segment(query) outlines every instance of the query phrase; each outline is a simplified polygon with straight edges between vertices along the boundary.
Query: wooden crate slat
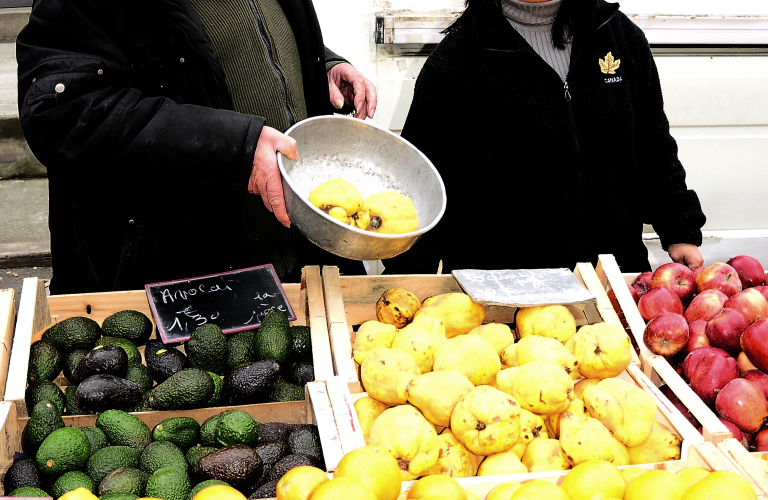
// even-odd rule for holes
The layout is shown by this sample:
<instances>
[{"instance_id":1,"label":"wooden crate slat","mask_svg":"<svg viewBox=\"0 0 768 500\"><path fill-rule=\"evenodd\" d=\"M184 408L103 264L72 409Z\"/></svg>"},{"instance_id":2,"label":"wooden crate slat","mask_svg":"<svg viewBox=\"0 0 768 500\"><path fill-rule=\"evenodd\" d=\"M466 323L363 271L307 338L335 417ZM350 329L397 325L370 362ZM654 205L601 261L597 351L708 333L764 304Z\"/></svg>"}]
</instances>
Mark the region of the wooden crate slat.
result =
<instances>
[{"instance_id":1,"label":"wooden crate slat","mask_svg":"<svg viewBox=\"0 0 768 500\"><path fill-rule=\"evenodd\" d=\"M643 331L646 323L640 315L636 305L625 284L632 281L637 274L631 275L621 273L613 255L599 255L597 271L604 287L606 282L613 290L633 334L640 347L643 372L653 383L657 387L665 383L696 418L702 426L702 433L705 440L716 444L724 440L732 437L732 433L728 430L718 417L693 391L690 387L680 376L664 357L653 354L643 343Z\"/></svg>"},{"instance_id":2,"label":"wooden crate slat","mask_svg":"<svg viewBox=\"0 0 768 500\"><path fill-rule=\"evenodd\" d=\"M323 293L322 279L319 266L309 266L304 269L306 291L307 315L311 332L314 372L316 381L325 381L334 376L330 343L328 332Z\"/></svg>"},{"instance_id":3,"label":"wooden crate slat","mask_svg":"<svg viewBox=\"0 0 768 500\"><path fill-rule=\"evenodd\" d=\"M334 415L328 394L326 384L322 382L312 382L307 385L307 393L313 405L315 419L321 439L321 444L326 465L327 470L334 470L344 454L338 432Z\"/></svg>"},{"instance_id":4,"label":"wooden crate slat","mask_svg":"<svg viewBox=\"0 0 768 500\"><path fill-rule=\"evenodd\" d=\"M5 388L7 379L13 340L16 317L16 311L14 299L16 292L12 289L4 289L0 291L0 400L4 400Z\"/></svg>"},{"instance_id":5,"label":"wooden crate slat","mask_svg":"<svg viewBox=\"0 0 768 500\"><path fill-rule=\"evenodd\" d=\"M717 447L738 470L753 486L759 495L763 495L768 497L768 473L765 460L768 456L768 452L750 452L744 448L742 444L735 439L730 438L718 443Z\"/></svg>"}]
</instances>

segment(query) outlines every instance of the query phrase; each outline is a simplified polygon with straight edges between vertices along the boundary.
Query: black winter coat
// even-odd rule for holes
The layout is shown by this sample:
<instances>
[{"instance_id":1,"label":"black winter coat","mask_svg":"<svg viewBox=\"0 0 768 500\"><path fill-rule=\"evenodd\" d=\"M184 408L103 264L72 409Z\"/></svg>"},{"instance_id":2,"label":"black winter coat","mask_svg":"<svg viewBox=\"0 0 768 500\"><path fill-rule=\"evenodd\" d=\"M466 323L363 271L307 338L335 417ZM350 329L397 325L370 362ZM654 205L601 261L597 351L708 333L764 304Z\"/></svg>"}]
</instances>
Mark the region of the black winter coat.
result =
<instances>
[{"instance_id":1,"label":"black winter coat","mask_svg":"<svg viewBox=\"0 0 768 500\"><path fill-rule=\"evenodd\" d=\"M556 267L573 268L577 262L596 262L599 253L613 253L624 270L638 272L651 268L641 236L643 223L652 223L665 248L673 243L701 244L701 228L705 221L696 193L686 188L684 171L664 113L660 83L649 46L641 30L611 4L601 3L594 33L574 39L567 83L527 44L502 15L479 19L475 25L460 22L430 55L416 83L415 95L402 135L434 162L446 185L448 204L443 220L409 252L386 263L390 272L435 272L441 258L446 271L463 268L500 269ZM619 65L614 74L603 74L600 63L610 53Z\"/></svg>"},{"instance_id":2,"label":"black winter coat","mask_svg":"<svg viewBox=\"0 0 768 500\"><path fill-rule=\"evenodd\" d=\"M20 120L31 150L48 169L50 210L49 221L54 271L53 293L72 293L140 288L146 283L215 272L273 261L283 246L293 244L296 238L272 217L267 218L279 236L263 244L263 254L244 255L238 239L234 199L246 189L264 119L234 112L224 75L197 14L187 0L36 0L28 25L17 38ZM296 37L301 62L305 99L309 117L331 113L325 61L342 59L324 48L320 29L311 0L279 0Z\"/></svg>"}]
</instances>

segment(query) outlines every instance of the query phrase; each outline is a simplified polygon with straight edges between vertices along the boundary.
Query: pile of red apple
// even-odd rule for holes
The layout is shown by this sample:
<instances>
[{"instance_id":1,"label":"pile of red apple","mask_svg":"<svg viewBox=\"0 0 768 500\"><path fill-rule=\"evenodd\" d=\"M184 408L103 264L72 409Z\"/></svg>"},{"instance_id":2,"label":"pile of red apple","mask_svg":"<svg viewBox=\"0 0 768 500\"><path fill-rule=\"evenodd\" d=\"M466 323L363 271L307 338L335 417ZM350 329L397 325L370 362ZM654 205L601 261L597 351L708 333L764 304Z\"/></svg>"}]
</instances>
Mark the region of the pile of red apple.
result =
<instances>
[{"instance_id":1,"label":"pile of red apple","mask_svg":"<svg viewBox=\"0 0 768 500\"><path fill-rule=\"evenodd\" d=\"M666 357L696 394L715 411L738 440L758 451L768 451L768 425L763 424L768 415L768 291L766 272L760 262L750 256L737 256L724 263L717 263L692 271L683 265L673 263L662 265L653 272L641 273L630 286L642 317L648 322L643 335L644 344L654 353Z\"/></svg>"}]
</instances>

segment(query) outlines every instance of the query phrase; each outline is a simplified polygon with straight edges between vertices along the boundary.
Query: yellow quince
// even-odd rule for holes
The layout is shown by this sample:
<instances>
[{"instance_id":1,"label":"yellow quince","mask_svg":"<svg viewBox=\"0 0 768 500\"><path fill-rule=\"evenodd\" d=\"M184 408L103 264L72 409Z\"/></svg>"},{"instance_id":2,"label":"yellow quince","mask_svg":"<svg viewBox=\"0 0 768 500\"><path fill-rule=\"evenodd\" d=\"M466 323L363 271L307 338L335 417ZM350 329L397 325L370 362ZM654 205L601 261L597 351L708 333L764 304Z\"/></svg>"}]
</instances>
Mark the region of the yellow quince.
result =
<instances>
[{"instance_id":1,"label":"yellow quince","mask_svg":"<svg viewBox=\"0 0 768 500\"><path fill-rule=\"evenodd\" d=\"M455 407L462 398L475 387L464 374L453 370L441 370L422 374L414 378L407 387L407 397L409 402L421 410L426 418L431 422L442 427L449 427L451 415Z\"/></svg>"},{"instance_id":2,"label":"yellow quince","mask_svg":"<svg viewBox=\"0 0 768 500\"><path fill-rule=\"evenodd\" d=\"M500 371L496 376L496 383L500 390L515 397L522 408L540 415L549 415L563 412L569 407L573 397L573 381L561 367L549 361L535 360L521 366L509 368Z\"/></svg>"},{"instance_id":3,"label":"yellow quince","mask_svg":"<svg viewBox=\"0 0 768 500\"><path fill-rule=\"evenodd\" d=\"M402 480L412 480L424 474L437 463L439 452L439 445L435 429L423 416L420 411L412 406L403 404L385 410L375 421L371 429L370 441L372 445L385 449L396 459L400 468Z\"/></svg>"},{"instance_id":4,"label":"yellow quince","mask_svg":"<svg viewBox=\"0 0 768 500\"><path fill-rule=\"evenodd\" d=\"M420 373L432 372L435 353L446 340L444 327L440 321L434 319L427 315L422 315L416 320L399 330L392 342L392 348L402 350L410 354L416 362L419 369Z\"/></svg>"},{"instance_id":5,"label":"yellow quince","mask_svg":"<svg viewBox=\"0 0 768 500\"><path fill-rule=\"evenodd\" d=\"M517 311L516 318L516 326L519 338L523 338L532 335L554 338L563 344L565 342L576 333L576 326L574 317L566 307L561 305L550 305L546 306L542 306L522 308Z\"/></svg>"},{"instance_id":6,"label":"yellow quince","mask_svg":"<svg viewBox=\"0 0 768 500\"><path fill-rule=\"evenodd\" d=\"M368 230L384 234L401 234L416 231L419 227L419 217L413 202L406 195L390 191L386 191L369 196L365 201L365 206L368 210L370 218Z\"/></svg>"},{"instance_id":7,"label":"yellow quince","mask_svg":"<svg viewBox=\"0 0 768 500\"><path fill-rule=\"evenodd\" d=\"M631 362L631 342L628 335L621 326L613 325L606 323L583 326L566 344L566 348L573 353L579 363L578 368L583 377L605 379L615 377L622 373Z\"/></svg>"},{"instance_id":8,"label":"yellow quince","mask_svg":"<svg viewBox=\"0 0 768 500\"><path fill-rule=\"evenodd\" d=\"M467 294L455 292L430 297L424 300L421 308L416 312L414 317L418 318L421 314L427 314L440 321L445 325L447 339L468 333L472 329L482 324L485 316L484 308L481 304L474 302Z\"/></svg>"},{"instance_id":9,"label":"yellow quince","mask_svg":"<svg viewBox=\"0 0 768 500\"><path fill-rule=\"evenodd\" d=\"M533 441L527 446L522 458L522 462L529 472L539 472L569 470L571 466L558 440L557 439L537 439Z\"/></svg>"},{"instance_id":10,"label":"yellow quince","mask_svg":"<svg viewBox=\"0 0 768 500\"><path fill-rule=\"evenodd\" d=\"M335 207L343 209L347 217L354 214L364 207L365 200L356 188L349 182L343 179L338 178L329 180L312 190L309 197L309 201L318 208L328 213Z\"/></svg>"},{"instance_id":11,"label":"yellow quince","mask_svg":"<svg viewBox=\"0 0 768 500\"><path fill-rule=\"evenodd\" d=\"M446 428L438 437L438 447L439 445L438 459L434 466L426 471L424 475L441 475L453 477L470 477L475 476L480 458L469 452L456 438L450 429Z\"/></svg>"},{"instance_id":12,"label":"yellow quince","mask_svg":"<svg viewBox=\"0 0 768 500\"><path fill-rule=\"evenodd\" d=\"M393 325L397 328L402 328L412 321L413 317L420 307L420 303L417 297L413 293L401 288L393 288L385 291L377 302L376 307L377 318L380 322Z\"/></svg>"},{"instance_id":13,"label":"yellow quince","mask_svg":"<svg viewBox=\"0 0 768 500\"><path fill-rule=\"evenodd\" d=\"M362 363L361 376L362 382L370 396L381 402L392 405L404 405L407 401L407 386L419 373L414 359L407 353L397 349L383 348L377 350Z\"/></svg>"},{"instance_id":14,"label":"yellow quince","mask_svg":"<svg viewBox=\"0 0 768 500\"><path fill-rule=\"evenodd\" d=\"M393 325L371 320L364 323L358 328L353 345L353 356L356 362L362 365L366 358L378 349L391 347L393 339L397 333L397 328Z\"/></svg>"},{"instance_id":15,"label":"yellow quince","mask_svg":"<svg viewBox=\"0 0 768 500\"><path fill-rule=\"evenodd\" d=\"M680 445L681 441L680 437L664 425L658 422L654 421L652 429L646 440L638 446L627 448L631 464L635 465L649 463L653 463L680 459Z\"/></svg>"},{"instance_id":16,"label":"yellow quince","mask_svg":"<svg viewBox=\"0 0 768 500\"><path fill-rule=\"evenodd\" d=\"M474 336L462 335L443 342L435 351L433 371L454 370L464 374L474 385L488 384L492 383L501 366L499 358L493 346L481 336Z\"/></svg>"},{"instance_id":17,"label":"yellow quince","mask_svg":"<svg viewBox=\"0 0 768 500\"><path fill-rule=\"evenodd\" d=\"M571 379L575 380L582 377L578 370L578 362L573 354L571 354L557 339L539 336L528 336L522 338L518 343L508 347L503 351L501 355L503 363L507 366L513 367L523 365L534 360L545 360L550 361L562 367Z\"/></svg>"},{"instance_id":18,"label":"yellow quince","mask_svg":"<svg viewBox=\"0 0 768 500\"><path fill-rule=\"evenodd\" d=\"M370 397L365 397L355 401L354 406L365 442L368 443L370 435L370 429L375 421L389 406Z\"/></svg>"},{"instance_id":19,"label":"yellow quince","mask_svg":"<svg viewBox=\"0 0 768 500\"><path fill-rule=\"evenodd\" d=\"M516 444L520 436L520 407L513 397L489 386L481 385L476 387L462 398L455 408L451 416L451 429L458 440L472 453L476 455L490 455L509 450Z\"/></svg>"},{"instance_id":20,"label":"yellow quince","mask_svg":"<svg viewBox=\"0 0 768 500\"><path fill-rule=\"evenodd\" d=\"M609 378L584 390L583 395L583 401L591 416L601 421L621 443L628 447L638 446L644 442L650 434L655 420L656 406L654 398L644 390L634 385L615 378Z\"/></svg>"},{"instance_id":21,"label":"yellow quince","mask_svg":"<svg viewBox=\"0 0 768 500\"><path fill-rule=\"evenodd\" d=\"M489 341L499 355L501 355L505 348L515 342L515 338L510 328L506 324L500 323L488 323L490 324L481 325L474 328L467 333L469 335L478 335Z\"/></svg>"}]
</instances>

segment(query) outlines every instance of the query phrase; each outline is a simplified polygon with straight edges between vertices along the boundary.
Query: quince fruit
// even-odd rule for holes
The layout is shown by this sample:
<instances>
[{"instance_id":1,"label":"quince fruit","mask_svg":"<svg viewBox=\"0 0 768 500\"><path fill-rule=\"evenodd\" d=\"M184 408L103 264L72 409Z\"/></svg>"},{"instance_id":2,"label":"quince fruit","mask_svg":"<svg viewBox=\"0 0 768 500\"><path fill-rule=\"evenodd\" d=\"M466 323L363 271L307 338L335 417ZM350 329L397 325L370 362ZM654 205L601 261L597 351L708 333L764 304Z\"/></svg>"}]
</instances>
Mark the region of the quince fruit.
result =
<instances>
[{"instance_id":1,"label":"quince fruit","mask_svg":"<svg viewBox=\"0 0 768 500\"><path fill-rule=\"evenodd\" d=\"M638 446L646 440L651 432L656 414L656 406L654 398L644 390L634 385L612 377L590 387L583 391L583 397L584 403L591 416L601 421L621 443L628 447Z\"/></svg>"},{"instance_id":2,"label":"quince fruit","mask_svg":"<svg viewBox=\"0 0 768 500\"><path fill-rule=\"evenodd\" d=\"M490 324L481 325L474 328L467 333L469 335L478 335L488 340L500 356L506 347L514 343L515 341L514 335L511 330L506 324L500 323L488 323Z\"/></svg>"},{"instance_id":3,"label":"quince fruit","mask_svg":"<svg viewBox=\"0 0 768 500\"><path fill-rule=\"evenodd\" d=\"M414 359L407 353L397 349L379 348L362 363L361 374L362 382L370 396L377 400L390 405L404 405L407 401L407 386L419 373Z\"/></svg>"},{"instance_id":4,"label":"quince fruit","mask_svg":"<svg viewBox=\"0 0 768 500\"><path fill-rule=\"evenodd\" d=\"M518 309L516 316L516 326L519 338L523 338L532 335L554 338L563 344L565 342L576 333L576 326L574 317L566 307L561 305L549 305Z\"/></svg>"},{"instance_id":5,"label":"quince fruit","mask_svg":"<svg viewBox=\"0 0 768 500\"><path fill-rule=\"evenodd\" d=\"M573 398L573 381L561 367L549 361L535 360L521 366L509 368L499 371L496 377L496 384L502 391L515 397L523 409L542 415L549 415L563 412L569 407Z\"/></svg>"},{"instance_id":6,"label":"quince fruit","mask_svg":"<svg viewBox=\"0 0 768 500\"><path fill-rule=\"evenodd\" d=\"M557 439L537 439L533 441L527 446L522 458L522 462L529 472L539 472L569 470L571 466L558 440Z\"/></svg>"},{"instance_id":7,"label":"quince fruit","mask_svg":"<svg viewBox=\"0 0 768 500\"><path fill-rule=\"evenodd\" d=\"M376 307L377 318L380 322L393 325L397 328L402 328L412 321L413 317L420 307L420 303L417 297L413 293L401 288L393 288L385 291L377 302Z\"/></svg>"},{"instance_id":8,"label":"quince fruit","mask_svg":"<svg viewBox=\"0 0 768 500\"><path fill-rule=\"evenodd\" d=\"M392 325L383 323L376 321L367 321L358 327L353 345L353 356L356 362L362 365L365 359L378 349L383 348L390 348L393 340L397 332L397 328Z\"/></svg>"},{"instance_id":9,"label":"quince fruit","mask_svg":"<svg viewBox=\"0 0 768 500\"><path fill-rule=\"evenodd\" d=\"M664 425L655 421L650 434L646 440L638 446L627 448L629 455L631 464L636 465L642 464L676 460L680 459L680 445L681 441L680 437Z\"/></svg>"},{"instance_id":10,"label":"quince fruit","mask_svg":"<svg viewBox=\"0 0 768 500\"><path fill-rule=\"evenodd\" d=\"M618 467L619 466L625 466L630 465L631 461L627 447L622 443L614 437L612 443L614 447L614 458L611 462Z\"/></svg>"},{"instance_id":11,"label":"quince fruit","mask_svg":"<svg viewBox=\"0 0 768 500\"><path fill-rule=\"evenodd\" d=\"M612 436L606 427L599 421L593 418L585 418L566 411L560 418L560 443L570 463L575 466L590 460L603 460L609 462L614 461L614 446L612 442Z\"/></svg>"},{"instance_id":12,"label":"quince fruit","mask_svg":"<svg viewBox=\"0 0 768 500\"><path fill-rule=\"evenodd\" d=\"M363 208L365 200L356 188L349 182L343 179L338 178L329 180L312 190L309 197L309 202L330 215L330 211L335 208L343 210L347 218ZM337 209L332 216L339 218L341 212ZM347 223L346 218L343 222Z\"/></svg>"},{"instance_id":13,"label":"quince fruit","mask_svg":"<svg viewBox=\"0 0 768 500\"><path fill-rule=\"evenodd\" d=\"M466 500L467 498L464 488L454 479L451 477L439 475L430 475L420 479L412 486L407 495L407 499L411 500L423 500L439 498L445 500Z\"/></svg>"},{"instance_id":14,"label":"quince fruit","mask_svg":"<svg viewBox=\"0 0 768 500\"><path fill-rule=\"evenodd\" d=\"M451 429L458 440L473 454L485 456L511 450L520 438L520 407L513 397L489 386L481 385L476 387L462 398L456 406L451 416Z\"/></svg>"},{"instance_id":15,"label":"quince fruit","mask_svg":"<svg viewBox=\"0 0 768 500\"><path fill-rule=\"evenodd\" d=\"M441 370L422 374L413 379L407 387L407 397L409 402L421 410L428 420L438 426L449 427L451 415L455 407L462 398L475 387L464 374L451 370Z\"/></svg>"},{"instance_id":16,"label":"quince fruit","mask_svg":"<svg viewBox=\"0 0 768 500\"><path fill-rule=\"evenodd\" d=\"M527 446L533 441L539 439L547 439L549 435L544 421L544 417L535 414L521 408L520 420L521 422L521 434L517 444L512 449L521 460Z\"/></svg>"},{"instance_id":17,"label":"quince fruit","mask_svg":"<svg viewBox=\"0 0 768 500\"><path fill-rule=\"evenodd\" d=\"M374 423L371 430L370 443L387 451L397 460L401 473L401 480L412 480L425 474L427 470L434 466L439 457L439 444L435 428L423 416L420 411L412 406L403 404L385 410Z\"/></svg>"},{"instance_id":18,"label":"quince fruit","mask_svg":"<svg viewBox=\"0 0 768 500\"><path fill-rule=\"evenodd\" d=\"M509 451L493 454L485 459L480 466L477 472L477 476L487 476L513 474L527 474L529 471L514 452Z\"/></svg>"},{"instance_id":19,"label":"quince fruit","mask_svg":"<svg viewBox=\"0 0 768 500\"><path fill-rule=\"evenodd\" d=\"M596 378L590 379L582 379L574 384L574 392L577 398L582 398L582 395L585 389L594 385L598 384L602 379Z\"/></svg>"},{"instance_id":20,"label":"quince fruit","mask_svg":"<svg viewBox=\"0 0 768 500\"><path fill-rule=\"evenodd\" d=\"M438 459L434 466L425 472L425 475L440 475L454 477L470 477L475 476L480 460L480 458L468 451L456 438L450 429L446 428L438 437L438 447L439 445Z\"/></svg>"},{"instance_id":21,"label":"quince fruit","mask_svg":"<svg viewBox=\"0 0 768 500\"><path fill-rule=\"evenodd\" d=\"M520 366L534 360L545 360L550 361L562 367L572 380L581 379L581 375L578 370L578 362L575 357L560 342L553 338L537 336L528 336L521 339L518 343L508 347L503 351L501 355L503 363L507 366L512 367Z\"/></svg>"},{"instance_id":22,"label":"quince fruit","mask_svg":"<svg viewBox=\"0 0 768 500\"><path fill-rule=\"evenodd\" d=\"M314 500L378 500L368 487L366 487L359 482L349 478L343 477L339 477L323 483L316 487L312 492L310 497Z\"/></svg>"},{"instance_id":23,"label":"quince fruit","mask_svg":"<svg viewBox=\"0 0 768 500\"><path fill-rule=\"evenodd\" d=\"M481 336L473 336L464 335L444 341L435 351L433 371L454 370L464 374L474 385L488 384L492 383L501 366L499 358L493 346Z\"/></svg>"},{"instance_id":24,"label":"quince fruit","mask_svg":"<svg viewBox=\"0 0 768 500\"><path fill-rule=\"evenodd\" d=\"M369 196L365 201L365 206L368 210L370 218L367 229L382 234L401 234L419 230L419 217L413 202L406 195L390 191L386 191Z\"/></svg>"},{"instance_id":25,"label":"quince fruit","mask_svg":"<svg viewBox=\"0 0 768 500\"><path fill-rule=\"evenodd\" d=\"M308 499L316 487L329 480L325 472L319 468L308 466L298 466L288 471L277 483L276 490L278 500L301 500ZM222 498L227 498L223 494Z\"/></svg>"},{"instance_id":26,"label":"quince fruit","mask_svg":"<svg viewBox=\"0 0 768 500\"><path fill-rule=\"evenodd\" d=\"M434 354L446 340L445 335L445 330L441 322L432 318L427 315L422 315L416 320L399 330L392 342L392 348L403 350L411 355L417 363L420 373L424 373L432 371L434 362Z\"/></svg>"},{"instance_id":27,"label":"quince fruit","mask_svg":"<svg viewBox=\"0 0 768 500\"><path fill-rule=\"evenodd\" d=\"M370 434L370 430L374 422L383 411L387 409L389 406L370 397L365 397L355 401L354 406L365 442L368 443Z\"/></svg>"},{"instance_id":28,"label":"quince fruit","mask_svg":"<svg viewBox=\"0 0 768 500\"><path fill-rule=\"evenodd\" d=\"M573 353L579 363L578 367L581 374L587 378L607 379L618 376L627 368L631 361L631 343L629 337L622 327L605 323L583 326L566 344L566 348Z\"/></svg>"},{"instance_id":29,"label":"quince fruit","mask_svg":"<svg viewBox=\"0 0 768 500\"><path fill-rule=\"evenodd\" d=\"M559 439L560 435L560 421L563 413L547 415L544 419L548 434L552 437ZM577 398L572 400L570 405L566 411L584 418L591 418L591 416L584 405L583 401Z\"/></svg>"},{"instance_id":30,"label":"quince fruit","mask_svg":"<svg viewBox=\"0 0 768 500\"><path fill-rule=\"evenodd\" d=\"M401 476L400 470L396 460L384 450L373 446L364 446L355 449L344 455L338 464L334 473L334 478L344 477L358 482L370 489L375 496L377 500L396 500L400 494Z\"/></svg>"},{"instance_id":31,"label":"quince fruit","mask_svg":"<svg viewBox=\"0 0 768 500\"><path fill-rule=\"evenodd\" d=\"M466 294L456 292L437 295L424 300L421 308L415 314L416 318L425 313L440 321L445 325L447 339L465 334L474 328L481 325L486 314L482 305L475 302Z\"/></svg>"}]
</instances>

